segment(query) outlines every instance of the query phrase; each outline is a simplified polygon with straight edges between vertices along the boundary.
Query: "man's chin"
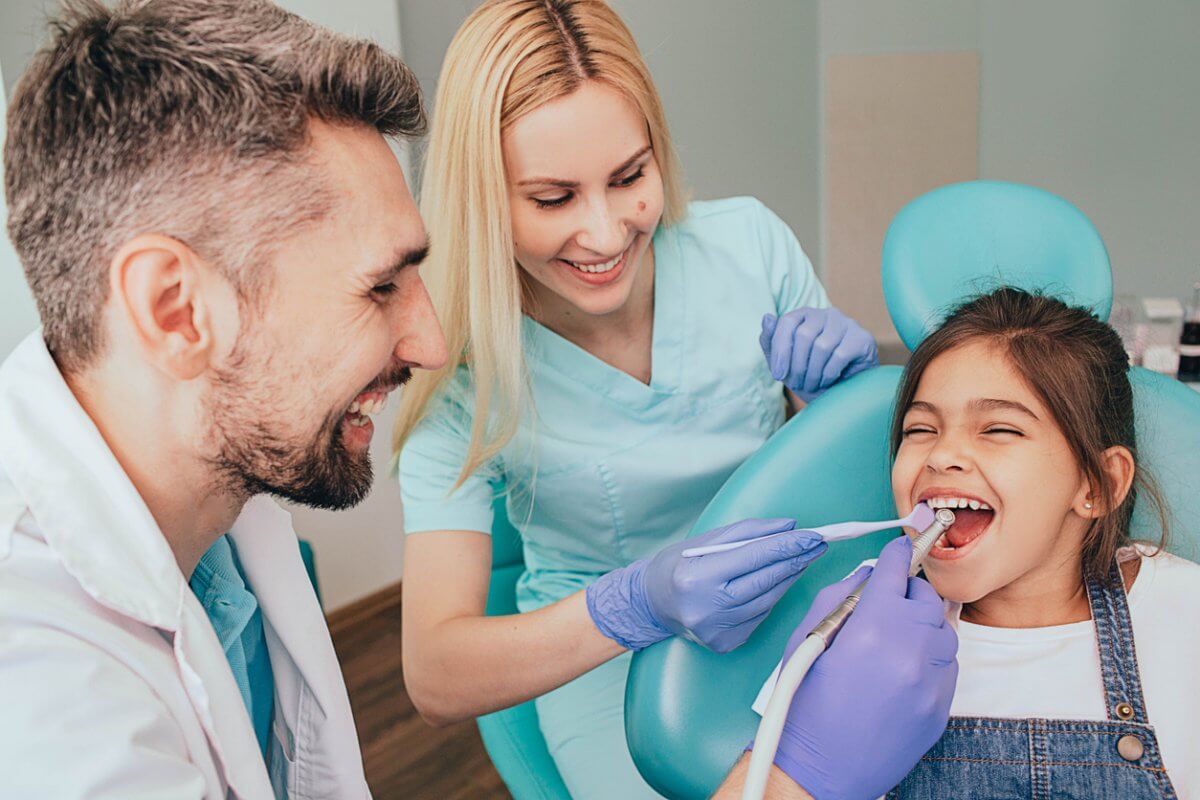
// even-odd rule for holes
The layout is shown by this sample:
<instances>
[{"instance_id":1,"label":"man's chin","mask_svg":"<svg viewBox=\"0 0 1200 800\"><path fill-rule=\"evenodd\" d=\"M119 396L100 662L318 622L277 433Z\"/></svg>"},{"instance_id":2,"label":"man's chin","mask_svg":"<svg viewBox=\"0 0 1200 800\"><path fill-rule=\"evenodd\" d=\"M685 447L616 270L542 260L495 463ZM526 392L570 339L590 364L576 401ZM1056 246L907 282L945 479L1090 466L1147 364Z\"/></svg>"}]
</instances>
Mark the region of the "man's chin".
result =
<instances>
[{"instance_id":1,"label":"man's chin","mask_svg":"<svg viewBox=\"0 0 1200 800\"><path fill-rule=\"evenodd\" d=\"M331 444L321 456L312 456L295 468L276 472L273 479L259 479L259 490L288 501L313 508L336 511L352 508L362 502L369 493L374 483L373 467L369 452L365 451L353 452L347 448L340 436L335 436ZM287 474L290 480L278 480Z\"/></svg>"},{"instance_id":2,"label":"man's chin","mask_svg":"<svg viewBox=\"0 0 1200 800\"><path fill-rule=\"evenodd\" d=\"M320 470L320 474L298 484L276 487L274 493L290 501L314 508L337 511L352 508L364 500L373 486L373 470L368 453L363 453L361 459L355 458L351 462L337 465L326 465L328 469Z\"/></svg>"}]
</instances>

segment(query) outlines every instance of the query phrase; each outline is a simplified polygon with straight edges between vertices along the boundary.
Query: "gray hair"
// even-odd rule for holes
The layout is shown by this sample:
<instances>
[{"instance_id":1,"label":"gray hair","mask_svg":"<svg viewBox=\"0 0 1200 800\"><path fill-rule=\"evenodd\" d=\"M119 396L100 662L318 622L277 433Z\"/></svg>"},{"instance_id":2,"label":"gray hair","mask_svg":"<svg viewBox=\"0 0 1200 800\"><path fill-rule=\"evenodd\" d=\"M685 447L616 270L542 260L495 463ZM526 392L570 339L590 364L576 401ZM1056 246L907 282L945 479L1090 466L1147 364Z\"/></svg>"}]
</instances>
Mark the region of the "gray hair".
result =
<instances>
[{"instance_id":1,"label":"gray hair","mask_svg":"<svg viewBox=\"0 0 1200 800\"><path fill-rule=\"evenodd\" d=\"M272 277L263 263L282 239L328 214L333 202L308 161L310 120L371 126L386 136L419 136L427 127L418 82L404 63L372 42L336 35L262 0L122 0L112 10L97 0L69 0L50 25L51 37L19 81L9 111L4 160L9 232L38 306L47 346L64 372L81 371L103 351L101 316L108 293L108 265L122 243L141 233L159 233L181 241L227 276L243 300L260 295Z\"/></svg>"}]
</instances>

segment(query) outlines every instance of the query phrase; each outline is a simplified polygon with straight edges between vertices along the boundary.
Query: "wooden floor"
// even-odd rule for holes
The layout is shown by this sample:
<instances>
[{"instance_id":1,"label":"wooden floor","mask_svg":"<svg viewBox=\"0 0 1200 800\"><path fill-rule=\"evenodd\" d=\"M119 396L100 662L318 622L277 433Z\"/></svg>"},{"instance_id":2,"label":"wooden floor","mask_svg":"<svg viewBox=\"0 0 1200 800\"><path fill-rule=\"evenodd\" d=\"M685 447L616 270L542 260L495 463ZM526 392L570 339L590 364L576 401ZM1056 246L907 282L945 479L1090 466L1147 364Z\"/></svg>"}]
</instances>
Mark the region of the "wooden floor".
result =
<instances>
[{"instance_id":1,"label":"wooden floor","mask_svg":"<svg viewBox=\"0 0 1200 800\"><path fill-rule=\"evenodd\" d=\"M345 611L330 615L330 628L345 678L359 733L367 779L376 800L485 800L511 797L486 754L474 721L436 730L422 722L404 690L401 674L399 586Z\"/></svg>"}]
</instances>

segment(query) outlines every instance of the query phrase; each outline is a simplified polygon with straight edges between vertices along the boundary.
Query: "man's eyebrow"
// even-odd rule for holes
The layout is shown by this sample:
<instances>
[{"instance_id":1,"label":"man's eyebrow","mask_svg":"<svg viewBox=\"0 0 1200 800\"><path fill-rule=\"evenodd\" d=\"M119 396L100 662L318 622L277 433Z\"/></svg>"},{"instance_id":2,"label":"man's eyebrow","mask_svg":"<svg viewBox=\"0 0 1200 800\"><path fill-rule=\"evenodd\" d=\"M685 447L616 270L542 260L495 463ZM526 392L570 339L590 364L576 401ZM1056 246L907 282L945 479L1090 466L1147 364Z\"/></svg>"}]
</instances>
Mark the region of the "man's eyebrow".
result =
<instances>
[{"instance_id":1,"label":"man's eyebrow","mask_svg":"<svg viewBox=\"0 0 1200 800\"><path fill-rule=\"evenodd\" d=\"M368 274L366 279L373 285L377 285L387 283L395 279L398 274L407 267L418 265L427 258L429 251L429 242L427 238L424 244L416 248L401 248L394 257L391 263Z\"/></svg>"},{"instance_id":2,"label":"man's eyebrow","mask_svg":"<svg viewBox=\"0 0 1200 800\"><path fill-rule=\"evenodd\" d=\"M1000 410L1009 410L1024 414L1036 421L1040 421L1038 416L1030 409L1022 403L1016 401L992 398L981 398L972 402L972 407L979 411Z\"/></svg>"},{"instance_id":3,"label":"man's eyebrow","mask_svg":"<svg viewBox=\"0 0 1200 800\"><path fill-rule=\"evenodd\" d=\"M553 186L570 189L578 188L580 184L575 181L566 181L550 178L535 177L518 181L516 185L520 186L535 185ZM639 159L652 150L652 145L647 144L628 158L610 173L610 177L615 177L626 171Z\"/></svg>"}]
</instances>

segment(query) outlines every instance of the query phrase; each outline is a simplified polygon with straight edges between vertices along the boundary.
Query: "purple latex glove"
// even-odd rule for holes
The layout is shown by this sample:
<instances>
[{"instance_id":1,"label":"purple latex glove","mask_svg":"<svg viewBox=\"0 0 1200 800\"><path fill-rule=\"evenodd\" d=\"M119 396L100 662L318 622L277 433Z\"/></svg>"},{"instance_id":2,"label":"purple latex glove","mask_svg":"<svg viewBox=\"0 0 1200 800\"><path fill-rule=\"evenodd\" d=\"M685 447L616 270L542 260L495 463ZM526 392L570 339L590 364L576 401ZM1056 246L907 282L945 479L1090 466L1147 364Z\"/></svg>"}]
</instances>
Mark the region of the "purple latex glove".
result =
<instances>
[{"instance_id":1,"label":"purple latex glove","mask_svg":"<svg viewBox=\"0 0 1200 800\"><path fill-rule=\"evenodd\" d=\"M956 633L945 621L943 601L924 579L907 577L912 552L910 539L901 536L884 547L859 605L827 651L818 658L795 695L774 763L818 800L878 798L897 785L944 732L958 674ZM864 568L848 578L821 591L786 647L785 658L789 658L811 629L853 590L872 568Z\"/></svg>"},{"instance_id":2,"label":"purple latex glove","mask_svg":"<svg viewBox=\"0 0 1200 800\"><path fill-rule=\"evenodd\" d=\"M789 312L780 317L770 314L763 316L760 344L772 376L783 383L805 402L809 402L836 383L879 364L877 348L873 336L854 321L835 308L822 309L807 307Z\"/></svg>"},{"instance_id":3,"label":"purple latex glove","mask_svg":"<svg viewBox=\"0 0 1200 800\"><path fill-rule=\"evenodd\" d=\"M819 535L804 530L796 531L794 519L748 519L669 545L655 555L605 574L586 588L588 612L601 633L630 650L639 650L677 633L718 652L728 652L744 642L811 561L828 549ZM682 551L693 546L745 540L779 532L789 532L730 551L683 559Z\"/></svg>"}]
</instances>

